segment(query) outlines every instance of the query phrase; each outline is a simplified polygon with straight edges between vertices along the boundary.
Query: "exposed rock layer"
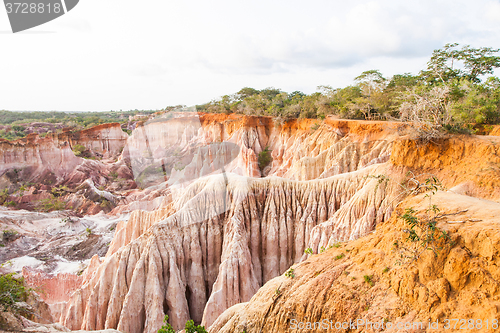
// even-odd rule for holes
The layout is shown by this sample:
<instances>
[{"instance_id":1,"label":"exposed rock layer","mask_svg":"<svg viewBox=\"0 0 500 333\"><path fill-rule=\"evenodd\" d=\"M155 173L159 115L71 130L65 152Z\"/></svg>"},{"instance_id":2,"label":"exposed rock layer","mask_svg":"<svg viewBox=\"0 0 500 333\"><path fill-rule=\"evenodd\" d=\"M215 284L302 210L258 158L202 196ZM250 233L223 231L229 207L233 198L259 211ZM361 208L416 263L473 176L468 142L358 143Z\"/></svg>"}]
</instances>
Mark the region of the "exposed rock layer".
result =
<instances>
[{"instance_id":1,"label":"exposed rock layer","mask_svg":"<svg viewBox=\"0 0 500 333\"><path fill-rule=\"evenodd\" d=\"M329 331L335 331L331 324L360 320L375 323L380 328L388 323L403 325L407 323L422 323L422 330L414 328L414 332L454 331L467 332L493 332L498 331L490 323L500 321L500 275L498 250L500 246L500 227L497 220L500 209L500 204L447 192L441 192L433 198L433 203L439 206L443 213L460 213L443 218L437 226L450 232L452 240L445 245L437 257L430 251L425 252L419 260L407 266L398 266L399 252L394 246L395 240L406 245L405 223L396 217L404 212L402 208L387 222L379 225L373 234L345 244L319 255L314 255L306 261L294 266L294 278L280 276L266 283L248 303L239 304L227 310L210 328L210 332L289 332L301 321L304 329L308 323L320 322L330 326ZM458 327L464 323L459 322L455 329L444 329L445 319L460 318L485 323L481 328ZM413 207L421 211L426 209L427 199L422 195L403 202L402 207ZM360 324L349 332L372 332L374 326ZM429 328L429 321L439 321L439 328ZM310 332L321 332L326 330L310 325ZM456 223L456 221L479 220L479 222ZM488 319L489 328L485 327Z\"/></svg>"},{"instance_id":2,"label":"exposed rock layer","mask_svg":"<svg viewBox=\"0 0 500 333\"><path fill-rule=\"evenodd\" d=\"M302 258L314 226L344 214L341 230L332 239L354 239L371 231L377 221L383 221L389 207L384 200L392 191L384 185L377 187L377 180L365 176L386 171L387 164L373 166L360 171L319 181L299 182L277 178L255 179L227 174L227 183L222 175L200 179L187 188L174 203L178 208L176 213L151 227L141 236L107 257L90 282L74 295L68 306L67 313L62 323L73 329L99 329L108 327L129 332L155 332L161 325L164 314L168 314L174 327L179 328L190 318L209 326L225 309L237 303L248 301L263 283L285 271L289 266ZM366 194L366 202L355 205L348 203L361 191ZM324 228L319 234L320 239L331 239L332 228Z\"/></svg>"}]
</instances>

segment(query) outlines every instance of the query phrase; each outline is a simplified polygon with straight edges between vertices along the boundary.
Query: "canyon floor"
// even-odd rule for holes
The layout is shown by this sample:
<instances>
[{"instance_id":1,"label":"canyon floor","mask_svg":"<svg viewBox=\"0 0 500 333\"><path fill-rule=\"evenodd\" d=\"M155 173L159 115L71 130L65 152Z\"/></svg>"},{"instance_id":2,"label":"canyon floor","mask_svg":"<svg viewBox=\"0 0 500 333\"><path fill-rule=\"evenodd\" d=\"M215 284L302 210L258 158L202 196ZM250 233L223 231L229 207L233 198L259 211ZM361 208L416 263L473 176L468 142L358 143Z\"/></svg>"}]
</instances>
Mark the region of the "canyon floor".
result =
<instances>
[{"instance_id":1,"label":"canyon floor","mask_svg":"<svg viewBox=\"0 0 500 333\"><path fill-rule=\"evenodd\" d=\"M410 123L343 120L294 120L282 123L272 118L222 114L166 113L154 115L127 136L117 123L102 125L80 132L66 131L41 138L34 134L18 141L0 141L0 184L1 188L0 229L4 231L0 249L0 272L22 274L26 284L37 293L27 302L31 313L25 318L6 312L0 321L3 329L14 331L61 331L102 330L132 333L157 332L166 314L175 330L181 330L188 319L205 326L209 332L436 332L440 331L495 332L500 316L500 222L500 137L493 135L449 135L427 143L415 137ZM454 327L444 327L451 319L465 319ZM358 326L334 327L350 320Z\"/></svg>"}]
</instances>

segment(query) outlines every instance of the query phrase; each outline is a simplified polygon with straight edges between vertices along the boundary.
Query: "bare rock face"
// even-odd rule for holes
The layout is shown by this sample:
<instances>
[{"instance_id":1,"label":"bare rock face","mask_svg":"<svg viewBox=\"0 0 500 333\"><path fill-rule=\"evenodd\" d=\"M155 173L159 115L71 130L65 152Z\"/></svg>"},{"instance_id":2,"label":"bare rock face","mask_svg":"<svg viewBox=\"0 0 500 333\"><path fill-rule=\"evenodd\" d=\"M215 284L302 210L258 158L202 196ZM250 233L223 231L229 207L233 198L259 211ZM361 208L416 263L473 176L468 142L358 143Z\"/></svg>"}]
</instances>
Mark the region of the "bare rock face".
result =
<instances>
[{"instance_id":1,"label":"bare rock face","mask_svg":"<svg viewBox=\"0 0 500 333\"><path fill-rule=\"evenodd\" d=\"M164 315L168 314L174 328L180 328L191 318L209 327L225 309L235 304L248 301L263 283L284 272L292 264L301 261L306 247L312 242L311 233L317 225L333 220L339 215L344 215L340 239L354 238L370 232L377 221L383 221L389 208L384 202L384 197L392 195L394 189L378 184L377 180L365 176L385 172L388 164L372 166L356 172L326 179L301 182L272 177L263 179L250 178L231 174L215 175L199 179L180 193L173 203L175 213L147 229L148 222L138 225L133 217L128 223L137 225L136 236L120 236L116 243L129 244L118 249L112 245L111 252L86 285L72 296L61 323L72 329L95 329L114 328L128 332L155 332L161 325ZM349 204L360 191L364 194L369 205ZM331 229L325 228L322 233L327 240L331 235Z\"/></svg>"},{"instance_id":2,"label":"bare rock face","mask_svg":"<svg viewBox=\"0 0 500 333\"><path fill-rule=\"evenodd\" d=\"M69 147L59 148L65 141L50 140L37 142L32 146L39 149L41 142L51 145L52 152L66 149L75 165L65 171L57 164L32 164L53 171L56 182L81 185L65 197L68 203L82 211L97 213L103 203L112 202L114 214L143 208L151 212L135 211L127 222L119 222L104 262L93 260L78 288L66 303L53 310L53 316L70 329L94 329L115 328L127 332L157 332L166 313L175 328L182 328L189 318L209 327L221 313L235 304L248 301L264 283L281 274L291 265L305 259L304 250L309 247L315 254L337 241L355 239L372 231L377 223L387 220L393 209L390 198L398 194L396 188L380 183L372 176L386 173L391 166L388 162L397 126L386 123L373 126L355 122L325 121L320 127L310 121L294 121L275 127L272 118L216 115L184 115L147 122L133 131L120 158L113 162L86 160L75 157ZM108 134L115 139L107 142L103 133L111 127L73 137L68 134L66 140L87 140L87 148L99 151L117 152L122 132ZM134 177L140 188L114 193L108 188L100 188L111 180L108 174L112 171L119 176ZM258 158L270 151L271 163L266 166Z\"/></svg>"},{"instance_id":3,"label":"bare rock face","mask_svg":"<svg viewBox=\"0 0 500 333\"><path fill-rule=\"evenodd\" d=\"M92 127L88 129L72 133L66 136L64 132L58 135L58 141L66 140L70 142L72 146L76 144L82 145L89 150L100 153L105 157L117 156L120 155L126 144L128 136L121 128L120 123L111 123L107 124L103 124Z\"/></svg>"},{"instance_id":4,"label":"bare rock face","mask_svg":"<svg viewBox=\"0 0 500 333\"><path fill-rule=\"evenodd\" d=\"M444 214L452 214L439 220L438 227L450 233L452 241L441 249L437 256L431 251L425 251L418 261L405 265L398 265L399 253L394 247L395 240L404 245L407 237L404 231L407 226L398 216L409 206L423 212L428 206L424 194L405 200L390 220L378 226L375 232L358 240L342 244L319 255L312 255L306 261L293 266L294 278L283 275L269 281L255 294L249 302L235 305L224 312L209 329L210 333L249 332L288 332L296 330L300 324L304 330L321 331L311 326L316 322L322 323L323 327L335 332L335 324L354 322L354 326L346 325L353 332L369 332L376 325L385 331L393 331L399 323L403 328L406 323L421 323L421 327L412 325L412 331L445 331L446 319L461 318L485 323L500 320L498 311L500 292L500 276L498 250L500 243L499 225L497 219L500 209L499 203L447 192L439 192L433 198L433 203L439 206ZM497 332L497 327L484 325L468 331ZM438 321L439 327L429 327L429 323ZM473 220L477 222L455 223L458 220Z\"/></svg>"},{"instance_id":5,"label":"bare rock face","mask_svg":"<svg viewBox=\"0 0 500 333\"><path fill-rule=\"evenodd\" d=\"M50 304L68 301L70 297L70 295L82 285L83 277L75 274L67 273L61 273L56 276L38 270L32 269L28 267L24 267L22 273L27 285L36 290L42 288L44 292L40 294L41 298L47 303Z\"/></svg>"}]
</instances>

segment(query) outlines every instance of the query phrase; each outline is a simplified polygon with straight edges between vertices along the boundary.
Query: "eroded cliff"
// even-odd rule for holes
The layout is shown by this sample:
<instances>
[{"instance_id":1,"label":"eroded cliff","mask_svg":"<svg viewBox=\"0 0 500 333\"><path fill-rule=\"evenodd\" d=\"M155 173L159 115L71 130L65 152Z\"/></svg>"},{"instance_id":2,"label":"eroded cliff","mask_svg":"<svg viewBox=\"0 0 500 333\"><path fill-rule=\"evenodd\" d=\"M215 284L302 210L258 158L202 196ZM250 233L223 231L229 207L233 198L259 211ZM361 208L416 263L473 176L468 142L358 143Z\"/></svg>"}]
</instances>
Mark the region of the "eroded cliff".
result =
<instances>
[{"instance_id":1,"label":"eroded cliff","mask_svg":"<svg viewBox=\"0 0 500 333\"><path fill-rule=\"evenodd\" d=\"M288 318L304 316L312 310L319 317L327 297L335 300L338 312L352 318L361 315L364 306L379 307L386 302L395 306L388 312L392 321L412 312L404 310L417 304L395 289L393 298L388 298L386 286L365 291L360 276L365 267L357 268L350 298L340 292L352 265L372 261L371 267L388 266L392 256L386 253L378 257L377 243L381 246L403 228L394 218L393 210L410 192L406 186L410 175L436 176L455 193L499 200L496 186L500 171L494 164L498 159L498 140L492 137L455 137L428 144L404 138L408 126L400 123L332 120L318 121L296 120L281 124L268 117L250 117L234 115L174 114L146 122L137 128L129 138L121 156L115 161L84 161L97 177L77 178L87 184L76 193L67 194L66 198L77 203L81 194L88 200L86 211L94 212L102 197L113 203L112 214L134 211L128 220L119 221L105 258L100 262L96 258L86 272L81 286L52 312L59 322L72 329L97 329L114 328L126 332L156 332L167 313L174 328L182 328L188 319L211 327L211 332L260 329L284 331ZM342 249L353 243L345 260L319 260L326 255L314 256L297 267L297 279L276 277L307 258L305 250L317 254L338 243L350 241ZM139 189L115 190L105 170L113 170L139 184ZM275 290L272 305L262 306L266 301L260 299ZM370 259L350 258L366 250ZM302 275L302 267L316 267L313 273ZM282 298L282 291L290 303L275 306ZM378 224L383 231L370 234ZM263 163L265 154L269 154L269 164ZM284 313L291 307L303 309ZM433 279L440 287L445 281ZM275 280L287 288L276 287ZM363 318L376 318L374 313Z\"/></svg>"}]
</instances>

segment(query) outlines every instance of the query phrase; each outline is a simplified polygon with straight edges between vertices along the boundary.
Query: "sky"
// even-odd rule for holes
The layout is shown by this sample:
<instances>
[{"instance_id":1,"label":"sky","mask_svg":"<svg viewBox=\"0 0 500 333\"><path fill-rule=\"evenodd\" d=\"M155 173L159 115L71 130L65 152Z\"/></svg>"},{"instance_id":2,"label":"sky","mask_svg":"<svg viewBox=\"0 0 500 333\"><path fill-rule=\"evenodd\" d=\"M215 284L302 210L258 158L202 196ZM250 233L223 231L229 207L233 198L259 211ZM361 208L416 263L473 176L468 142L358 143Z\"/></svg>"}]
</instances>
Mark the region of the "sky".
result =
<instances>
[{"instance_id":1,"label":"sky","mask_svg":"<svg viewBox=\"0 0 500 333\"><path fill-rule=\"evenodd\" d=\"M5 9L0 8L0 109L17 110L100 111L142 109L159 109L172 105L190 105L206 103L223 95L235 93L244 87L262 88L275 87L288 92L299 90L309 94L315 92L318 85L329 85L335 88L353 84L353 79L365 70L378 69L386 77L407 72L416 74L425 67L433 51L453 42L471 46L500 48L500 0L450 1L431 0L340 1L334 0L288 1L156 0L81 0L75 8L62 17L24 32L12 34Z\"/></svg>"}]
</instances>

